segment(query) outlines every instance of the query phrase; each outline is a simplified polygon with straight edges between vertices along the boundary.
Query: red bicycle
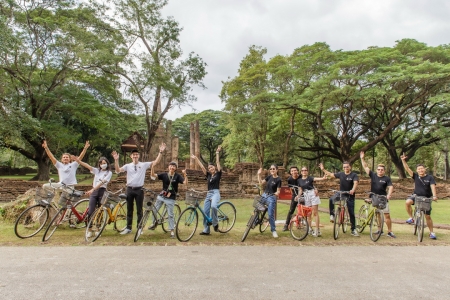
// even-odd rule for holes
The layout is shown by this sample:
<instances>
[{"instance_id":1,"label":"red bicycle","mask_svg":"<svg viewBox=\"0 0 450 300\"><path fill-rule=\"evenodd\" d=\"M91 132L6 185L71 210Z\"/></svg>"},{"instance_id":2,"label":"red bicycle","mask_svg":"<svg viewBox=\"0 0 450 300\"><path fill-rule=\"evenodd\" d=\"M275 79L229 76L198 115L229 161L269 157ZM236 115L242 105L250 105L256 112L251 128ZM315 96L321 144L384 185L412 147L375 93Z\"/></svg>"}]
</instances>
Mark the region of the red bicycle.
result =
<instances>
[{"instance_id":1,"label":"red bicycle","mask_svg":"<svg viewBox=\"0 0 450 300\"><path fill-rule=\"evenodd\" d=\"M334 214L335 218L334 225L334 232L333 236L336 241L339 234L339 228L342 224L342 230L345 234L350 223L350 219L349 214L347 207L347 201L348 197L344 195L348 195L351 193L348 191L342 191L332 190L336 195L333 200L335 207Z\"/></svg>"},{"instance_id":2,"label":"red bicycle","mask_svg":"<svg viewBox=\"0 0 450 300\"><path fill-rule=\"evenodd\" d=\"M292 237L296 240L300 241L306 238L309 232L309 227L308 218L310 218L312 213L312 207L308 207L304 205L305 201L305 197L299 197L298 201L297 210L297 214L291 218L290 223L290 232Z\"/></svg>"},{"instance_id":3,"label":"red bicycle","mask_svg":"<svg viewBox=\"0 0 450 300\"><path fill-rule=\"evenodd\" d=\"M63 191L60 198L59 203L62 206L52 219L44 234L42 241L48 241L55 231L59 228L63 228L67 227L72 228L82 228L86 227L87 223L87 219L89 207L89 199L85 199L79 200L84 193L84 192L76 190L69 186L63 185Z\"/></svg>"}]
</instances>

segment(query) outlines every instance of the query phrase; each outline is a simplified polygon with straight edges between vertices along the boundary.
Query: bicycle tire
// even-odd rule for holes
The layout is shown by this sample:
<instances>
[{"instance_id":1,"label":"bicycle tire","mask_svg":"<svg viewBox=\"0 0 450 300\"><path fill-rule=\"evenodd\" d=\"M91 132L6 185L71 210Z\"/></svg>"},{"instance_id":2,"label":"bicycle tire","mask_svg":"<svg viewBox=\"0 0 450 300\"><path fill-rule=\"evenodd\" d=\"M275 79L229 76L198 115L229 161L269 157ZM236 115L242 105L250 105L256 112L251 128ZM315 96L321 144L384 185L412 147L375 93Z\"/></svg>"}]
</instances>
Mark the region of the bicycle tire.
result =
<instances>
[{"instance_id":1,"label":"bicycle tire","mask_svg":"<svg viewBox=\"0 0 450 300\"><path fill-rule=\"evenodd\" d=\"M107 222L109 218L109 215L106 208L100 207L95 210L95 211L93 215L88 222L85 232L85 238L86 242L93 242L97 240L99 238L103 231L106 226Z\"/></svg>"},{"instance_id":2,"label":"bicycle tire","mask_svg":"<svg viewBox=\"0 0 450 300\"><path fill-rule=\"evenodd\" d=\"M114 225L113 229L119 232L122 232L127 226L127 205L126 201L122 201L116 205L118 205L117 211L115 212L114 219Z\"/></svg>"},{"instance_id":3,"label":"bicycle tire","mask_svg":"<svg viewBox=\"0 0 450 300\"><path fill-rule=\"evenodd\" d=\"M150 209L145 209L142 217L136 229L135 237L134 238L134 242L138 242L137 241L142 234L144 230L148 220L149 216L152 215L154 220L156 217L154 211Z\"/></svg>"},{"instance_id":4,"label":"bicycle tire","mask_svg":"<svg viewBox=\"0 0 450 300\"><path fill-rule=\"evenodd\" d=\"M198 215L195 207L187 207L180 215L177 221L175 228L177 239L182 242L186 242L190 240L195 233L198 225Z\"/></svg>"},{"instance_id":5,"label":"bicycle tire","mask_svg":"<svg viewBox=\"0 0 450 300\"><path fill-rule=\"evenodd\" d=\"M164 203L164 213L162 217L163 218L162 223L161 225L164 232L166 233L170 231L169 224L169 219L167 207ZM173 211L174 217L174 226L176 226L176 223L180 214L181 214L181 209L177 202L176 204L175 202Z\"/></svg>"},{"instance_id":6,"label":"bicycle tire","mask_svg":"<svg viewBox=\"0 0 450 300\"><path fill-rule=\"evenodd\" d=\"M14 230L16 236L23 239L32 237L38 233L43 229L49 218L49 208L45 205L40 204L36 204L24 210L15 221Z\"/></svg>"},{"instance_id":7,"label":"bicycle tire","mask_svg":"<svg viewBox=\"0 0 450 300\"><path fill-rule=\"evenodd\" d=\"M370 237L373 242L376 242L381 237L383 230L384 218L384 214L381 210L377 209L376 209L373 214L370 221Z\"/></svg>"},{"instance_id":8,"label":"bicycle tire","mask_svg":"<svg viewBox=\"0 0 450 300\"><path fill-rule=\"evenodd\" d=\"M291 219L290 224L290 232L292 237L296 240L300 241L304 239L308 236L309 230L309 225L306 218L302 217L303 216L296 215Z\"/></svg>"},{"instance_id":9,"label":"bicycle tire","mask_svg":"<svg viewBox=\"0 0 450 300\"><path fill-rule=\"evenodd\" d=\"M339 207L335 209L335 218L333 226L333 236L334 240L337 240L339 235L339 231L341 223L341 208Z\"/></svg>"},{"instance_id":10,"label":"bicycle tire","mask_svg":"<svg viewBox=\"0 0 450 300\"><path fill-rule=\"evenodd\" d=\"M414 215L413 221L414 219L413 230L413 234L416 235L417 233L418 221L419 223L420 217L420 212L417 211L416 206L414 210L414 214L413 217Z\"/></svg>"},{"instance_id":11,"label":"bicycle tire","mask_svg":"<svg viewBox=\"0 0 450 300\"><path fill-rule=\"evenodd\" d=\"M269 218L267 212L267 210L266 210L262 213L259 224L259 229L260 233L263 233L268 228L269 224Z\"/></svg>"},{"instance_id":12,"label":"bicycle tire","mask_svg":"<svg viewBox=\"0 0 450 300\"><path fill-rule=\"evenodd\" d=\"M344 233L346 233L348 229L348 227L350 223L350 219L349 214L348 207L341 208L344 210L343 213L342 231Z\"/></svg>"},{"instance_id":13,"label":"bicycle tire","mask_svg":"<svg viewBox=\"0 0 450 300\"><path fill-rule=\"evenodd\" d=\"M420 211L419 216L419 220L417 225L417 229L418 241L421 242L423 241L424 229L425 223L425 219L424 212L422 211Z\"/></svg>"},{"instance_id":14,"label":"bicycle tire","mask_svg":"<svg viewBox=\"0 0 450 300\"><path fill-rule=\"evenodd\" d=\"M257 217L258 212L255 210L253 214L251 216L248 222L245 230L243 235L241 239L241 242L244 242L248 235L250 230L255 227L254 226L255 220Z\"/></svg>"},{"instance_id":15,"label":"bicycle tire","mask_svg":"<svg viewBox=\"0 0 450 300\"><path fill-rule=\"evenodd\" d=\"M65 208L61 208L55 215L51 220L46 229L43 236L42 241L44 242L49 240L56 230L59 227L65 222L69 221L68 220L65 216L66 211L67 209Z\"/></svg>"},{"instance_id":16,"label":"bicycle tire","mask_svg":"<svg viewBox=\"0 0 450 300\"><path fill-rule=\"evenodd\" d=\"M359 212L358 218L356 218L356 223L357 221L356 227L359 233L362 233L367 225L368 211L369 207L365 204L363 204L360 209Z\"/></svg>"},{"instance_id":17,"label":"bicycle tire","mask_svg":"<svg viewBox=\"0 0 450 300\"><path fill-rule=\"evenodd\" d=\"M87 224L87 212L89 208L89 199L81 199L73 205L73 208L77 211L80 216L84 216L84 219L80 221L72 211L73 210L69 210L67 217L69 222L70 227L75 228L85 228Z\"/></svg>"},{"instance_id":18,"label":"bicycle tire","mask_svg":"<svg viewBox=\"0 0 450 300\"><path fill-rule=\"evenodd\" d=\"M233 227L235 223L236 219L236 209L234 205L230 202L226 201L219 203L217 210L218 224L218 231L221 233L226 233L230 231Z\"/></svg>"}]
</instances>

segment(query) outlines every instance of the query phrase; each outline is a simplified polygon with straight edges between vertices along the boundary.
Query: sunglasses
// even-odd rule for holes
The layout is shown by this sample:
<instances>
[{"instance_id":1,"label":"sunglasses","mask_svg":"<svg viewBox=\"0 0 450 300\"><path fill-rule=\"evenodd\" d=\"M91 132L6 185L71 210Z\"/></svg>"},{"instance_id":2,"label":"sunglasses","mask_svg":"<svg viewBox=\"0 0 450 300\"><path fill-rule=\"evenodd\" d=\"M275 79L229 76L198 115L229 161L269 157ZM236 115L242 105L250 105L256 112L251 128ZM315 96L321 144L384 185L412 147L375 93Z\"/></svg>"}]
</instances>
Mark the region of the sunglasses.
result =
<instances>
[{"instance_id":1,"label":"sunglasses","mask_svg":"<svg viewBox=\"0 0 450 300\"><path fill-rule=\"evenodd\" d=\"M380 171L384 171L384 169L382 168L380 168L376 170Z\"/></svg>"},{"instance_id":2,"label":"sunglasses","mask_svg":"<svg viewBox=\"0 0 450 300\"><path fill-rule=\"evenodd\" d=\"M342 168L351 168L349 166L345 166Z\"/></svg>"},{"instance_id":3,"label":"sunglasses","mask_svg":"<svg viewBox=\"0 0 450 300\"><path fill-rule=\"evenodd\" d=\"M275 168L271 168L268 170L277 170Z\"/></svg>"},{"instance_id":4,"label":"sunglasses","mask_svg":"<svg viewBox=\"0 0 450 300\"><path fill-rule=\"evenodd\" d=\"M300 170L303 172L304 171L309 171L305 169Z\"/></svg>"}]
</instances>

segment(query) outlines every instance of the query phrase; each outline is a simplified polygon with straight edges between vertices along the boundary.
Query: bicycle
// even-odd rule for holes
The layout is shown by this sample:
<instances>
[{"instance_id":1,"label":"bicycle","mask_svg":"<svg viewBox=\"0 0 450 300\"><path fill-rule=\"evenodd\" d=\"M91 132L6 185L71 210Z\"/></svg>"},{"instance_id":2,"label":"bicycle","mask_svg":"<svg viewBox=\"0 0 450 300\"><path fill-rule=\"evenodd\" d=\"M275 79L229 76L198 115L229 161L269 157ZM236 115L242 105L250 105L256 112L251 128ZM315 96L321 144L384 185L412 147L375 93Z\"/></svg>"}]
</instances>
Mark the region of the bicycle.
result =
<instances>
[{"instance_id":1,"label":"bicycle","mask_svg":"<svg viewBox=\"0 0 450 300\"><path fill-rule=\"evenodd\" d=\"M414 219L414 227L413 231L414 235L417 235L419 243L420 242L422 242L423 238L424 231L425 225L425 212L431 210L431 204L432 198L426 198L428 197L414 195L415 199Z\"/></svg>"},{"instance_id":2,"label":"bicycle","mask_svg":"<svg viewBox=\"0 0 450 300\"><path fill-rule=\"evenodd\" d=\"M379 195L371 192L367 192L372 199L364 199L365 203L360 207L358 218L356 218L356 228L360 234L362 233L367 225L369 225L370 231L370 237L373 242L376 242L380 238L383 231L384 221L384 214L383 210L386 206L387 202L387 198L383 195ZM372 208L370 208L370 204L372 204Z\"/></svg>"},{"instance_id":3,"label":"bicycle","mask_svg":"<svg viewBox=\"0 0 450 300\"><path fill-rule=\"evenodd\" d=\"M241 239L241 242L244 242L248 235L250 230L254 228L259 225L259 230L261 234L266 230L269 225L269 219L267 213L268 207L264 203L265 198L261 194L261 190L259 186L255 185L259 192L259 196L255 196L253 203L254 210L247 224L247 226Z\"/></svg>"},{"instance_id":4,"label":"bicycle","mask_svg":"<svg viewBox=\"0 0 450 300\"><path fill-rule=\"evenodd\" d=\"M152 223L149 229L152 230L156 229L157 226L160 225L165 233L169 232L168 221L168 212L167 207L165 203L163 204L164 208L162 213L156 210L155 204L157 197L157 193L149 189L144 189L145 194L144 199L144 210L142 218L138 225L134 239L134 242L138 242L137 241L143 232L149 217L152 216ZM176 222L181 210L178 204L176 202L174 205L174 222Z\"/></svg>"},{"instance_id":5,"label":"bicycle","mask_svg":"<svg viewBox=\"0 0 450 300\"><path fill-rule=\"evenodd\" d=\"M63 191L60 198L59 203L62 206L55 215L50 222L46 230L42 239L43 242L48 241L55 231L63 225L67 223L70 228L84 228L87 224L87 218L89 207L89 199L77 200L85 193L81 191L78 191L73 188L63 184Z\"/></svg>"},{"instance_id":6,"label":"bicycle","mask_svg":"<svg viewBox=\"0 0 450 300\"><path fill-rule=\"evenodd\" d=\"M18 217L15 222L14 229L16 236L23 239L35 236L38 233L42 230L47 223L53 211L57 212L58 208L52 201L54 193L48 191L43 189L42 187L37 187L35 195L35 204L29 207L22 212Z\"/></svg>"},{"instance_id":7,"label":"bicycle","mask_svg":"<svg viewBox=\"0 0 450 300\"><path fill-rule=\"evenodd\" d=\"M127 215L126 196L125 194L118 194L123 190L119 190L115 192L105 191L100 201L101 205L95 210L86 227L85 236L85 240L88 242L94 242L99 238L107 225L114 222L113 230L121 232L126 228L127 223L126 219Z\"/></svg>"},{"instance_id":8,"label":"bicycle","mask_svg":"<svg viewBox=\"0 0 450 300\"><path fill-rule=\"evenodd\" d=\"M300 241L306 238L309 232L310 226L309 228L308 218L310 218L312 213L312 207L308 207L304 205L305 201L305 197L300 197L298 200L297 210L297 214L291 218L290 223L290 232L292 237L296 240Z\"/></svg>"},{"instance_id":9,"label":"bicycle","mask_svg":"<svg viewBox=\"0 0 450 300\"><path fill-rule=\"evenodd\" d=\"M182 242L186 242L190 240L195 233L198 225L198 215L197 210L200 211L209 226L212 225L212 218L206 215L204 211L199 205L203 198L199 196L202 194L206 194L208 192L201 192L191 189L186 192L185 202L188 206L180 215L176 224L176 235L178 240ZM233 227L236 220L236 210L234 205L228 201L224 201L219 203L217 208L218 230L221 233L228 233Z\"/></svg>"},{"instance_id":10,"label":"bicycle","mask_svg":"<svg viewBox=\"0 0 450 300\"><path fill-rule=\"evenodd\" d=\"M333 198L333 202L336 207L335 206L334 214L335 218L333 228L334 233L333 236L336 241L338 238L339 232L339 228L342 224L342 232L346 234L349 223L350 225L350 220L349 213L347 207L347 202L348 198L343 196L345 194L349 195L350 191L343 191L331 190L336 194L337 192L340 196Z\"/></svg>"}]
</instances>

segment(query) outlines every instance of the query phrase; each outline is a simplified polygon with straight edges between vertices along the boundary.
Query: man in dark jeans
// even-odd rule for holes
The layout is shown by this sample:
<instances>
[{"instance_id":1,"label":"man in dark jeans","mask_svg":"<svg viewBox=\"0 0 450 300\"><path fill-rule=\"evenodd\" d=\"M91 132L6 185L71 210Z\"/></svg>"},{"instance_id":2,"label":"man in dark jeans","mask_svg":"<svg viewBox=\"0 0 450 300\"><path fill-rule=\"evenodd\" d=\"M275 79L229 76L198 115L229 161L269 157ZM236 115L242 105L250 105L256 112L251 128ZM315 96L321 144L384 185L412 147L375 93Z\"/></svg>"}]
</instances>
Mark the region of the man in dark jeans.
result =
<instances>
[{"instance_id":1,"label":"man in dark jeans","mask_svg":"<svg viewBox=\"0 0 450 300\"><path fill-rule=\"evenodd\" d=\"M115 167L116 173L121 172L127 172L127 188L126 192L127 198L127 227L120 234L127 234L131 233L134 206L134 202L136 202L137 214L137 225L141 221L144 195L142 188L144 184L146 170L154 164L156 164L160 161L162 152L165 150L166 146L163 142L159 147L159 153L154 162L140 162L139 159L140 155L138 150L132 150L131 155L132 162L121 167L119 167L119 154L115 151L111 152L115 162Z\"/></svg>"},{"instance_id":2,"label":"man in dark jeans","mask_svg":"<svg viewBox=\"0 0 450 300\"><path fill-rule=\"evenodd\" d=\"M349 162L345 161L343 163L343 168L344 172L332 173L324 169L322 162L318 165L327 176L341 179L340 180L340 191L349 191L347 203L347 207L349 212L351 225L351 234L354 236L359 236L359 235L356 229L354 208L355 204L355 192L358 185L358 181L359 179L357 174L351 171L351 166ZM335 194L334 196L329 199L330 217L330 221L334 223L334 204L332 199L339 196L339 194Z\"/></svg>"}]
</instances>

